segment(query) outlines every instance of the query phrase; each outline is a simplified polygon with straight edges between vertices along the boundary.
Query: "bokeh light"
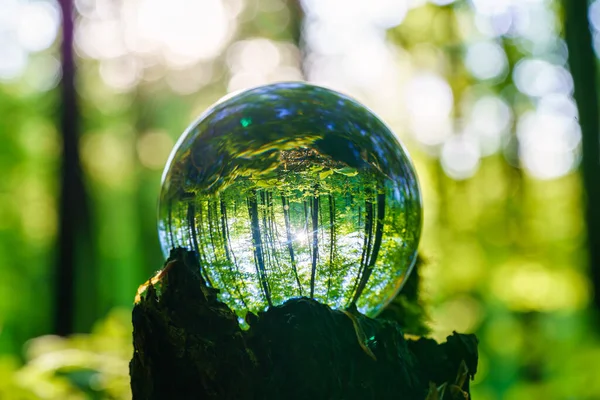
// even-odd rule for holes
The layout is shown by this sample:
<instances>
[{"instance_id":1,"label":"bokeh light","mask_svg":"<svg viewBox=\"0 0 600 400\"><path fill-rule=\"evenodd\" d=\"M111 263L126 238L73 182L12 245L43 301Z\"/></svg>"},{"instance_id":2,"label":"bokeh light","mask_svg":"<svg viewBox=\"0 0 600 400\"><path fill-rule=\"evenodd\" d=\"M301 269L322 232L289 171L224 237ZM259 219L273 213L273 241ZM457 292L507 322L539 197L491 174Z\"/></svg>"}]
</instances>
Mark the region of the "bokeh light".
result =
<instances>
[{"instance_id":1,"label":"bokeh light","mask_svg":"<svg viewBox=\"0 0 600 400\"><path fill-rule=\"evenodd\" d=\"M515 67L513 74L514 81L518 89L523 93L533 97L540 97L554 93L571 94L573 91L573 82L570 73L562 66L552 64L544 60L534 59L522 59Z\"/></svg>"},{"instance_id":2,"label":"bokeh light","mask_svg":"<svg viewBox=\"0 0 600 400\"><path fill-rule=\"evenodd\" d=\"M430 74L418 74L412 77L406 86L403 99L409 115L409 119L411 126L411 132L419 142L427 146L434 146L442 144L452 134L451 114L453 107L453 96L452 91L446 80L439 75L428 73Z\"/></svg>"},{"instance_id":3,"label":"bokeh light","mask_svg":"<svg viewBox=\"0 0 600 400\"><path fill-rule=\"evenodd\" d=\"M488 42L480 42L472 44L468 47L465 62L467 67L474 77L481 80L493 79L503 77L507 71L508 63L506 55L503 48L498 44L490 41Z\"/></svg>"},{"instance_id":4,"label":"bokeh light","mask_svg":"<svg viewBox=\"0 0 600 400\"><path fill-rule=\"evenodd\" d=\"M0 5L1 12L0 19L0 81L9 81L20 77L27 66L29 54L43 51L49 48L55 41L58 32L60 21L60 13L56 1L50 0L40 0L33 2L22 0L1 0Z\"/></svg>"},{"instance_id":5,"label":"bokeh light","mask_svg":"<svg viewBox=\"0 0 600 400\"><path fill-rule=\"evenodd\" d=\"M525 168L533 175L542 179L556 178L565 175L578 165L577 151L581 138L581 132L579 126L574 117L549 112L543 109L523 114L520 118L517 127L517 134L521 147L520 158Z\"/></svg>"},{"instance_id":6,"label":"bokeh light","mask_svg":"<svg viewBox=\"0 0 600 400\"><path fill-rule=\"evenodd\" d=\"M300 55L297 47L288 43L278 43L262 38L256 38L233 43L228 49L227 62L231 75L228 86L228 91L232 92L252 87L280 81L295 81L303 79L299 66L300 62Z\"/></svg>"},{"instance_id":7,"label":"bokeh light","mask_svg":"<svg viewBox=\"0 0 600 400\"><path fill-rule=\"evenodd\" d=\"M465 129L466 134L473 137L477 140L482 156L487 156L496 153L502 146L506 138L510 131L512 120L512 111L508 103L500 97L492 95L484 95L476 100L471 106L468 114L467 125Z\"/></svg>"},{"instance_id":8,"label":"bokeh light","mask_svg":"<svg viewBox=\"0 0 600 400\"><path fill-rule=\"evenodd\" d=\"M167 3L155 0L138 0L118 3L102 0L94 2L81 0L76 5L81 14L77 27L77 47L83 56L101 60L102 77L108 85L120 90L127 90L133 88L139 80L147 75L151 76L157 65L176 71L192 68L199 63L211 60L221 54L235 33L235 19L241 10L234 2L224 2L220 0L209 0L200 2L188 0L178 0L174 3ZM175 79L173 86L177 92L185 92ZM193 86L198 90L204 83L201 79Z\"/></svg>"},{"instance_id":9,"label":"bokeh light","mask_svg":"<svg viewBox=\"0 0 600 400\"><path fill-rule=\"evenodd\" d=\"M466 179L472 177L476 172L480 162L481 154L478 144L472 137L461 135L456 135L446 140L442 148L441 155L441 163L444 170L449 177L458 180Z\"/></svg>"}]
</instances>

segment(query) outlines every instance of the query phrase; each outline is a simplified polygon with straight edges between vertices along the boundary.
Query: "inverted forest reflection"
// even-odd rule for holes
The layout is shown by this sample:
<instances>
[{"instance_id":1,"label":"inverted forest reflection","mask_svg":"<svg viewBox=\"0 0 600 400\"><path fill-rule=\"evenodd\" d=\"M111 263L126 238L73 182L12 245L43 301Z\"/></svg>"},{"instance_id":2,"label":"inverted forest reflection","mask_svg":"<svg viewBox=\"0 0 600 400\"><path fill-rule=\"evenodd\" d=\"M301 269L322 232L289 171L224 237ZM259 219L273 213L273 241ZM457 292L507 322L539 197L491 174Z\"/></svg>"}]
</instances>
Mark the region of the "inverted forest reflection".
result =
<instances>
[{"instance_id":1,"label":"inverted forest reflection","mask_svg":"<svg viewBox=\"0 0 600 400\"><path fill-rule=\"evenodd\" d=\"M389 129L361 105L330 90L299 83L282 83L250 90L225 101L206 113L181 139L165 171L159 216L159 232L165 255L174 247L185 247L196 252L202 274L208 284L221 290L221 298L242 316L249 310L256 312L294 297L308 296L335 307L355 306L364 313L375 316L395 295L413 266L421 227L420 195L415 173L410 160Z\"/></svg>"}]
</instances>

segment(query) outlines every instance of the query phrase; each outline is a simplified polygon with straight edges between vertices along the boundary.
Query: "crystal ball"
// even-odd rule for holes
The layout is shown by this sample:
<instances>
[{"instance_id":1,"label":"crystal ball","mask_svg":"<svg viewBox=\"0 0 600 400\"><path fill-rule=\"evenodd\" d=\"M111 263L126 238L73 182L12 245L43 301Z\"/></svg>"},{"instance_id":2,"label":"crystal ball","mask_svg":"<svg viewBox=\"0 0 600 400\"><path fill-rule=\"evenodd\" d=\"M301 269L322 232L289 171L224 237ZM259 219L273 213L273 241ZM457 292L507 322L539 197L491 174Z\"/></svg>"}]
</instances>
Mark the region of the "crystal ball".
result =
<instances>
[{"instance_id":1,"label":"crystal ball","mask_svg":"<svg viewBox=\"0 0 600 400\"><path fill-rule=\"evenodd\" d=\"M418 180L409 156L394 134L372 111L349 97L328 89L304 83L277 83L240 92L223 98L208 110L182 134L171 154L163 174L160 198L158 227L161 245L166 256L172 248L183 247L195 252L200 272L207 284L220 290L219 298L242 318L248 311L257 312L295 297L309 297L335 308L355 307L367 316L375 316L400 290L414 264L421 230L422 208Z\"/></svg>"}]
</instances>

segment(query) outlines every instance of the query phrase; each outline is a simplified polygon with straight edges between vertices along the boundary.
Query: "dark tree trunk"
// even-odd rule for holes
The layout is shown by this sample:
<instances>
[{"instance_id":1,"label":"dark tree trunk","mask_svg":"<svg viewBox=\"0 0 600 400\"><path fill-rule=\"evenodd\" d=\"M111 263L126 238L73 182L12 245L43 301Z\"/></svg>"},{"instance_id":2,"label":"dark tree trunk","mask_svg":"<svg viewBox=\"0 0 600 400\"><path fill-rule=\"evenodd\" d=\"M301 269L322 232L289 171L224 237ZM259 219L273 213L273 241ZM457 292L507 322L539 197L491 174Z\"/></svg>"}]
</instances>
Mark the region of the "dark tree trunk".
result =
<instances>
[{"instance_id":1,"label":"dark tree trunk","mask_svg":"<svg viewBox=\"0 0 600 400\"><path fill-rule=\"evenodd\" d=\"M215 199L209 203L212 204L212 213L214 220L213 226L215 230L216 235L216 239L215 241L217 245L219 245L218 241L222 241L221 245L225 248L225 243L223 234L221 232L221 227L220 206L218 206L219 200Z\"/></svg>"},{"instance_id":2,"label":"dark tree trunk","mask_svg":"<svg viewBox=\"0 0 600 400\"><path fill-rule=\"evenodd\" d=\"M256 194L254 191L248 198L248 205L251 227L251 231L256 267L257 277L259 280L266 300L269 305L272 305L272 303L264 260L263 246L260 229L258 211L258 207Z\"/></svg>"},{"instance_id":3,"label":"dark tree trunk","mask_svg":"<svg viewBox=\"0 0 600 400\"><path fill-rule=\"evenodd\" d=\"M263 245L263 253L266 260L269 265L274 268L278 262L273 246L273 239L272 232L270 228L269 217L269 212L268 197L265 189L261 193L262 215L261 222L262 220L262 231L261 231L264 236Z\"/></svg>"},{"instance_id":4,"label":"dark tree trunk","mask_svg":"<svg viewBox=\"0 0 600 400\"><path fill-rule=\"evenodd\" d=\"M318 257L318 246L319 210L319 197L316 192L312 200L311 214L312 218L312 262L311 271L310 294L310 298L314 298L314 290L316 275L316 269Z\"/></svg>"},{"instance_id":5,"label":"dark tree trunk","mask_svg":"<svg viewBox=\"0 0 600 400\"><path fill-rule=\"evenodd\" d=\"M231 242L229 234L229 229L227 217L227 208L224 200L221 196L220 200L221 228L224 248L227 261L229 267L231 283L228 288L231 291L235 291L239 300L241 301L244 307L248 307L244 294L245 290L245 284L243 280L239 279L240 275L241 275L233 249L231 246Z\"/></svg>"},{"instance_id":6,"label":"dark tree trunk","mask_svg":"<svg viewBox=\"0 0 600 400\"><path fill-rule=\"evenodd\" d=\"M267 217L268 223L268 229L270 241L270 250L274 261L279 273L283 275L283 271L281 267L280 253L278 250L281 245L275 219L274 207L272 193L267 191L266 196L266 208L265 213Z\"/></svg>"},{"instance_id":7,"label":"dark tree trunk","mask_svg":"<svg viewBox=\"0 0 600 400\"><path fill-rule=\"evenodd\" d=\"M309 232L309 222L308 209L308 205L306 200L305 199L303 203L304 207L305 225L305 232L307 240L308 240ZM309 254L312 258L312 249L309 245Z\"/></svg>"},{"instance_id":8,"label":"dark tree trunk","mask_svg":"<svg viewBox=\"0 0 600 400\"><path fill-rule=\"evenodd\" d=\"M385 213L385 194L377 194L377 218L375 230L375 237L372 252L368 258L369 261L360 278L360 282L353 298L352 303L354 305L361 295L369 279L377 259L380 248L382 242Z\"/></svg>"},{"instance_id":9,"label":"dark tree trunk","mask_svg":"<svg viewBox=\"0 0 600 400\"><path fill-rule=\"evenodd\" d=\"M190 248L194 250L197 255L200 256L200 253L198 243L198 239L196 230L195 211L195 206L192 200L188 203L187 214L187 218L188 228L190 232L190 240L191 238Z\"/></svg>"},{"instance_id":10,"label":"dark tree trunk","mask_svg":"<svg viewBox=\"0 0 600 400\"><path fill-rule=\"evenodd\" d=\"M301 295L303 295L303 291L302 286L299 279L294 253L293 244L293 240L291 232L290 221L289 201L287 199L284 195L281 196L283 209L284 219L286 230L286 242L295 279L299 289Z\"/></svg>"},{"instance_id":11,"label":"dark tree trunk","mask_svg":"<svg viewBox=\"0 0 600 400\"><path fill-rule=\"evenodd\" d=\"M223 239L223 243L226 259L231 263L231 259L229 250L229 246L227 220L227 214L225 201L221 197L220 202L220 206L221 218L222 230L221 228Z\"/></svg>"},{"instance_id":12,"label":"dark tree trunk","mask_svg":"<svg viewBox=\"0 0 600 400\"><path fill-rule=\"evenodd\" d=\"M373 214L373 205L369 190L366 190L365 207L365 214L366 212L365 220L364 239L359 268L352 290L351 295L353 299L351 303L354 303L358 289L367 265L368 264L369 256L371 249ZM359 206L359 212L362 210Z\"/></svg>"},{"instance_id":13,"label":"dark tree trunk","mask_svg":"<svg viewBox=\"0 0 600 400\"><path fill-rule=\"evenodd\" d=\"M198 223L194 228L197 234L197 241L198 249L199 253L197 255L199 259L200 263L200 271L202 275L207 282L210 287L214 286L210 279L205 270L206 265L210 265L209 264L208 256L205 251L203 238L205 237L204 233L203 216L203 208L201 202L197 211L194 203L194 212L198 219Z\"/></svg>"},{"instance_id":14,"label":"dark tree trunk","mask_svg":"<svg viewBox=\"0 0 600 400\"><path fill-rule=\"evenodd\" d=\"M598 118L599 109L598 105L596 67L596 60L594 55L588 19L588 2L584 0L564 0L566 35L566 40L569 53L569 63L574 83L574 93L579 113L579 122L581 127L583 156L581 166L586 199L586 214L587 240L592 284L594 288L594 302L596 310L600 313L600 145L600 128Z\"/></svg>"},{"instance_id":15,"label":"dark tree trunk","mask_svg":"<svg viewBox=\"0 0 600 400\"><path fill-rule=\"evenodd\" d=\"M336 242L335 227L335 202L334 198L330 193L329 198L329 217L330 239L329 269L328 281L326 298L329 299L329 295L331 287L331 282L334 271L335 265L335 251L336 247L335 240Z\"/></svg>"},{"instance_id":16,"label":"dark tree trunk","mask_svg":"<svg viewBox=\"0 0 600 400\"><path fill-rule=\"evenodd\" d=\"M207 216L209 235L210 239L210 243L212 247L212 251L214 255L216 262L216 251L217 247L216 245L216 241L214 237L214 229L215 231L214 225L218 223L217 220L217 216L214 215L211 205L211 199L207 200Z\"/></svg>"},{"instance_id":17,"label":"dark tree trunk","mask_svg":"<svg viewBox=\"0 0 600 400\"><path fill-rule=\"evenodd\" d=\"M168 231L171 246L174 246L175 244L172 225L172 203L173 202L169 201L168 206L167 226L166 228Z\"/></svg>"},{"instance_id":18,"label":"dark tree trunk","mask_svg":"<svg viewBox=\"0 0 600 400\"><path fill-rule=\"evenodd\" d=\"M446 343L440 345L429 339L407 342L399 325L393 321L374 320L359 314L335 310L308 298L293 299L258 315L250 314L246 318L251 328L245 331L240 329L237 316L224 304L217 300L218 289L208 288L198 271L195 255L182 249L173 251L155 286L150 285L133 309L133 326L134 354L130 366L133 400L196 399L242 400L307 399L322 400L347 399L464 400L469 390L469 380L475 373L477 366L477 339L472 335L452 334Z\"/></svg>"},{"instance_id":19,"label":"dark tree trunk","mask_svg":"<svg viewBox=\"0 0 600 400\"><path fill-rule=\"evenodd\" d=\"M75 314L76 248L82 245L87 245L85 251L87 255L85 271L80 271L88 278L78 281L86 286L84 293L90 293L83 303L92 302L97 297L93 295L95 286L93 262L89 224L89 209L83 179L83 173L79 156L79 112L75 84L76 67L74 58L73 43L74 28L72 0L60 0L60 4L63 24L62 30L63 34L61 48L62 65L60 121L60 127L62 135L62 160L60 190L58 242L58 254L55 277L54 332L60 335L66 335L73 332ZM85 311L89 320L95 319L94 306L89 306Z\"/></svg>"}]
</instances>

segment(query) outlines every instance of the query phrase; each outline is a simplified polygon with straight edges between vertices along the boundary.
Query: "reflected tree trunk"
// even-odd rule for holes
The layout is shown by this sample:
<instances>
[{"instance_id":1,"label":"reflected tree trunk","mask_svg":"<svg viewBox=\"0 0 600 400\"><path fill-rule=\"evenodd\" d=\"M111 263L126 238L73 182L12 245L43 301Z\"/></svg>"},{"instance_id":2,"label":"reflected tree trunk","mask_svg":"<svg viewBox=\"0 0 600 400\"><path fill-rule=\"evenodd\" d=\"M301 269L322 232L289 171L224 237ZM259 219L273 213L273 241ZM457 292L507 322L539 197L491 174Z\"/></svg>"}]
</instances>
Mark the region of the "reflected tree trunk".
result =
<instances>
[{"instance_id":1,"label":"reflected tree trunk","mask_svg":"<svg viewBox=\"0 0 600 400\"><path fill-rule=\"evenodd\" d=\"M232 280L231 285L234 289L238 298L242 303L245 308L248 308L244 293L247 293L244 281L241 275L233 249L229 232L229 228L227 214L227 209L225 200L221 197L219 200L220 204L221 222L221 228L226 258L229 265L230 275Z\"/></svg>"},{"instance_id":2,"label":"reflected tree trunk","mask_svg":"<svg viewBox=\"0 0 600 400\"><path fill-rule=\"evenodd\" d=\"M271 255L275 265L277 269L280 274L285 274L281 267L280 256L277 245L280 245L278 233L276 227L274 211L274 206L273 202L272 193L267 191L265 195L266 204L265 205L265 214L267 221L267 228L269 240L269 246Z\"/></svg>"},{"instance_id":3,"label":"reflected tree trunk","mask_svg":"<svg viewBox=\"0 0 600 400\"><path fill-rule=\"evenodd\" d=\"M231 259L228 246L228 238L227 219L227 215L225 201L220 197L220 206L222 231L223 243L226 259L231 263Z\"/></svg>"},{"instance_id":4,"label":"reflected tree trunk","mask_svg":"<svg viewBox=\"0 0 600 400\"><path fill-rule=\"evenodd\" d=\"M198 247L196 227L195 218L195 206L193 202L189 202L187 210L187 218L188 228L190 232L190 247L194 250L198 257L200 253Z\"/></svg>"},{"instance_id":5,"label":"reflected tree trunk","mask_svg":"<svg viewBox=\"0 0 600 400\"><path fill-rule=\"evenodd\" d=\"M263 248L259 220L257 198L255 189L251 193L248 197L248 207L250 219L254 254L257 275L266 300L270 307L272 303L267 277L264 261Z\"/></svg>"},{"instance_id":6,"label":"reflected tree trunk","mask_svg":"<svg viewBox=\"0 0 600 400\"><path fill-rule=\"evenodd\" d=\"M188 223L190 231L193 244L193 248L197 256L199 263L200 272L202 276L207 282L208 284L212 286L212 283L208 275L205 270L206 261L206 257L203 253L202 245L199 239L197 231L196 216L196 208L194 202L190 201L188 204ZM201 217L200 219L200 226L201 224Z\"/></svg>"},{"instance_id":7,"label":"reflected tree trunk","mask_svg":"<svg viewBox=\"0 0 600 400\"><path fill-rule=\"evenodd\" d=\"M334 260L336 243L335 226L335 201L334 197L330 193L329 198L329 215L330 237L330 243L329 266L329 273L327 287L327 292L326 297L328 301L329 298L329 294L331 287L331 283L335 264Z\"/></svg>"},{"instance_id":8,"label":"reflected tree trunk","mask_svg":"<svg viewBox=\"0 0 600 400\"><path fill-rule=\"evenodd\" d=\"M226 247L225 242L225 238L221 231L221 218L219 208L220 210L219 204L218 206L219 201L218 199L214 199L208 202L212 207L212 212L214 220L213 226L215 230L216 237L215 241L218 246L221 240L220 248L224 249L224 253L226 252L225 247ZM226 257L227 261L229 259ZM216 247L215 250L216 252Z\"/></svg>"},{"instance_id":9,"label":"reflected tree trunk","mask_svg":"<svg viewBox=\"0 0 600 400\"><path fill-rule=\"evenodd\" d=\"M178 212L177 219L178 227L179 229L177 231L179 235L179 244L183 246L189 241L189 230L187 233L185 228L184 230L184 226L187 216L187 209L184 204L178 204L177 210ZM186 239L186 233L188 237Z\"/></svg>"},{"instance_id":10,"label":"reflected tree trunk","mask_svg":"<svg viewBox=\"0 0 600 400\"><path fill-rule=\"evenodd\" d=\"M377 218L375 229L375 235L372 252L369 258L368 264L364 270L358 287L355 293L352 303L355 304L362 293L369 279L378 257L379 249L380 251L383 235L385 212L385 194L381 193L377 195Z\"/></svg>"},{"instance_id":11,"label":"reflected tree trunk","mask_svg":"<svg viewBox=\"0 0 600 400\"><path fill-rule=\"evenodd\" d=\"M305 236L308 242L309 232L309 225L308 206L306 200L303 202L304 208L305 223L304 228L305 232ZM309 255L312 259L312 250L310 246L309 247Z\"/></svg>"},{"instance_id":12,"label":"reflected tree trunk","mask_svg":"<svg viewBox=\"0 0 600 400\"><path fill-rule=\"evenodd\" d=\"M206 237L204 225L204 216L202 203L200 203L197 212L198 223L197 226L198 240L199 258L205 262L201 267L201 272L204 272L203 276L206 280L209 285L213 287L213 284L204 270L208 266L209 266L211 261L208 259L208 255L205 251L205 243L204 241ZM197 208L194 206L195 210Z\"/></svg>"},{"instance_id":13,"label":"reflected tree trunk","mask_svg":"<svg viewBox=\"0 0 600 400\"><path fill-rule=\"evenodd\" d=\"M355 283L352 290L353 295L353 299L358 299L357 291L363 276L366 266L368 263L369 256L372 238L373 205L371 197L371 191L367 188L365 191L365 225L363 245L359 267ZM361 209L359 206L359 216ZM353 304L355 300L350 303Z\"/></svg>"},{"instance_id":14,"label":"reflected tree trunk","mask_svg":"<svg viewBox=\"0 0 600 400\"><path fill-rule=\"evenodd\" d=\"M211 202L209 199L207 202L207 216L208 226L210 241L215 259L216 262L217 253L217 251L216 253L217 247L215 242L214 233L215 217L213 211L212 212Z\"/></svg>"},{"instance_id":15,"label":"reflected tree trunk","mask_svg":"<svg viewBox=\"0 0 600 400\"><path fill-rule=\"evenodd\" d=\"M265 258L265 262L272 267L274 267L276 263L275 257L272 246L273 241L271 236L270 227L268 220L268 208L266 192L265 190L260 192L260 196L262 208L262 213L260 213L262 216L261 220L262 224L262 232L264 236L263 245L263 253Z\"/></svg>"},{"instance_id":16,"label":"reflected tree trunk","mask_svg":"<svg viewBox=\"0 0 600 400\"><path fill-rule=\"evenodd\" d=\"M310 294L310 298L314 298L314 290L316 274L316 270L318 255L318 242L319 206L319 198L316 192L312 200L311 214L312 218L312 260L311 273ZM315 187L315 192L317 191L318 187Z\"/></svg>"},{"instance_id":17,"label":"reflected tree trunk","mask_svg":"<svg viewBox=\"0 0 600 400\"><path fill-rule=\"evenodd\" d=\"M293 239L291 231L290 222L290 207L288 199L283 195L281 196L286 232L287 246L293 271L301 296L303 295L303 289L298 276L297 267L294 254L293 243Z\"/></svg>"},{"instance_id":18,"label":"reflected tree trunk","mask_svg":"<svg viewBox=\"0 0 600 400\"><path fill-rule=\"evenodd\" d=\"M198 220L197 228L198 240L199 238L198 244L199 254L202 261L202 258L207 265L210 261L204 251L204 238L206 237L204 233L204 225L203 208L201 202L197 211L194 204L194 208L197 212L196 216Z\"/></svg>"},{"instance_id":19,"label":"reflected tree trunk","mask_svg":"<svg viewBox=\"0 0 600 400\"><path fill-rule=\"evenodd\" d=\"M168 206L167 227L167 229L169 236L171 247L175 247L175 242L173 234L172 221L172 201L169 201Z\"/></svg>"}]
</instances>

